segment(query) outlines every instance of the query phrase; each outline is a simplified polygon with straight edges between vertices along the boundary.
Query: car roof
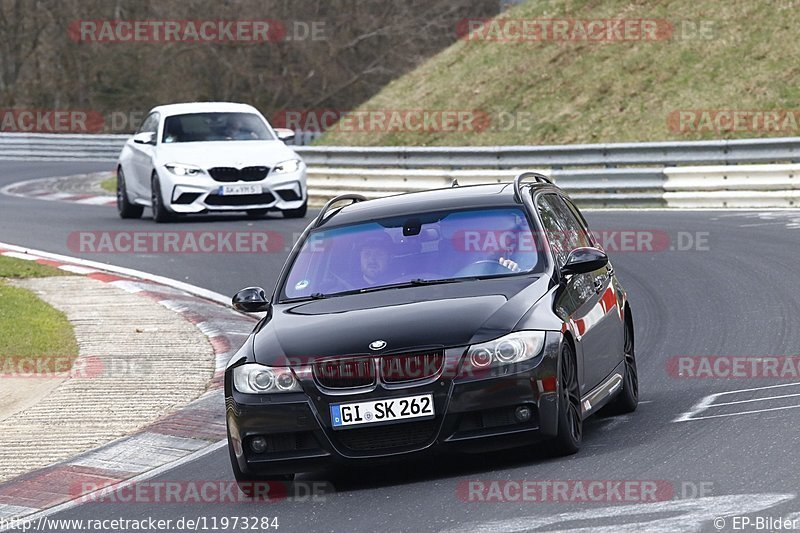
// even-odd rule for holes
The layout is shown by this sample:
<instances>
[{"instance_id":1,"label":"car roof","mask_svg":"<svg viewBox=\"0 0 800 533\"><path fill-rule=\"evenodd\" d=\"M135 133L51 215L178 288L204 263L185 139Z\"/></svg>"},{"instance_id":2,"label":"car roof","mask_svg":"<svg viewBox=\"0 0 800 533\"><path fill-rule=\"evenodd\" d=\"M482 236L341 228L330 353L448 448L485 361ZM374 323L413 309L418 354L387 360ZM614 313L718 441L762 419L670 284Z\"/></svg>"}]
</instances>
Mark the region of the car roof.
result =
<instances>
[{"instance_id":1,"label":"car roof","mask_svg":"<svg viewBox=\"0 0 800 533\"><path fill-rule=\"evenodd\" d=\"M177 103L158 106L152 109L151 112L157 112L164 116L170 116L184 114L211 112L229 112L260 113L256 108L248 104L228 102L188 102L186 103Z\"/></svg>"},{"instance_id":2,"label":"car roof","mask_svg":"<svg viewBox=\"0 0 800 533\"><path fill-rule=\"evenodd\" d=\"M454 209L492 207L523 207L516 199L512 182L453 187L406 193L353 203L328 214L322 224L326 227L342 226L379 219L412 214ZM562 192L551 184L532 183L524 185L535 189L546 188Z\"/></svg>"}]
</instances>

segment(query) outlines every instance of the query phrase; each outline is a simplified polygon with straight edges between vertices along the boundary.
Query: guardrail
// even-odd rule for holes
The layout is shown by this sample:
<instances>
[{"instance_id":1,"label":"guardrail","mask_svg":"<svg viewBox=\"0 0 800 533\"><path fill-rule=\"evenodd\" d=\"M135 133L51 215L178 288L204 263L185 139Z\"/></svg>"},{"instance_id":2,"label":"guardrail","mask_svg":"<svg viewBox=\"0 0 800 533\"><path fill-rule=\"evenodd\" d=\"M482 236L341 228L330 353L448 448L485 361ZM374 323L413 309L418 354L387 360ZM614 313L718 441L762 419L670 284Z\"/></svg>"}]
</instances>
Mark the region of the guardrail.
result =
<instances>
[{"instance_id":1,"label":"guardrail","mask_svg":"<svg viewBox=\"0 0 800 533\"><path fill-rule=\"evenodd\" d=\"M800 186L795 178L800 157L800 138L772 138L766 139L602 144L555 146L436 147L364 147L298 146L294 148L309 165L309 185L313 206L343 191L358 192L372 197L449 185L455 177L461 184L510 180L515 169L536 169L548 175L584 206L675 206L679 207L772 206L793 206L800 197ZM3 133L0 137L0 160L57 161L115 161L128 135L23 134Z\"/></svg>"}]
</instances>

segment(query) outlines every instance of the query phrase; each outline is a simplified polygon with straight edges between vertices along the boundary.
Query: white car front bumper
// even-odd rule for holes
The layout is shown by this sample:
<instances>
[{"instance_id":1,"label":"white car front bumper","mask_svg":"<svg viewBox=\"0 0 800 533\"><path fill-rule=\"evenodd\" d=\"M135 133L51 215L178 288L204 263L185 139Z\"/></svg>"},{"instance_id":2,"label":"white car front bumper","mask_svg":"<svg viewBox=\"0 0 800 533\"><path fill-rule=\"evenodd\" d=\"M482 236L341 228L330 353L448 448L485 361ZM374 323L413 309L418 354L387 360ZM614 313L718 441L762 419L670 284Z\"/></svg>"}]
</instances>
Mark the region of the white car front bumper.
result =
<instances>
[{"instance_id":1,"label":"white car front bumper","mask_svg":"<svg viewBox=\"0 0 800 533\"><path fill-rule=\"evenodd\" d=\"M258 181L217 181L207 174L199 176L177 176L163 168L159 169L162 198L169 209L176 213L188 214L214 211L218 212L262 209L277 210L289 210L301 208L307 200L306 168L304 164L301 169L295 172L275 175L269 173L265 179ZM260 187L261 194L229 195L221 194L225 185L241 185Z\"/></svg>"}]
</instances>

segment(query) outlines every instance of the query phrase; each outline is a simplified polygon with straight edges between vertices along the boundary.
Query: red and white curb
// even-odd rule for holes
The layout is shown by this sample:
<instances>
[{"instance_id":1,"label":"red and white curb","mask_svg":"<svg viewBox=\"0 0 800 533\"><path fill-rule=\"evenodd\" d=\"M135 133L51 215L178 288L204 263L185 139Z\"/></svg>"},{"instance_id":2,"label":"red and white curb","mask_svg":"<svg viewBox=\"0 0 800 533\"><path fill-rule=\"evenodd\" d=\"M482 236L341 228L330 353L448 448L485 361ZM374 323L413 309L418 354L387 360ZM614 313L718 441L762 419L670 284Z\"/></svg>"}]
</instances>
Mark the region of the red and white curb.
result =
<instances>
[{"instance_id":1,"label":"red and white curb","mask_svg":"<svg viewBox=\"0 0 800 533\"><path fill-rule=\"evenodd\" d=\"M0 189L0 193L10 196L39 199L40 200L65 202L74 203L85 205L116 205L116 199L114 195L84 194L80 194L58 191L59 181L68 180L76 176L68 176L66 177L37 179L18 182L13 183Z\"/></svg>"},{"instance_id":2,"label":"red and white curb","mask_svg":"<svg viewBox=\"0 0 800 533\"><path fill-rule=\"evenodd\" d=\"M0 243L0 255L29 260L102 281L155 300L192 323L208 337L216 355L216 370L207 392L194 401L133 434L67 460L0 483L0 517L7 520L47 515L75 506L86 500L93 490L82 491L82 487L100 487L107 491L112 487L147 479L226 446L224 398L221 388L225 365L238 347L243 344L256 322L253 318L239 313L227 306L228 299L222 295L181 282L133 270Z\"/></svg>"}]
</instances>

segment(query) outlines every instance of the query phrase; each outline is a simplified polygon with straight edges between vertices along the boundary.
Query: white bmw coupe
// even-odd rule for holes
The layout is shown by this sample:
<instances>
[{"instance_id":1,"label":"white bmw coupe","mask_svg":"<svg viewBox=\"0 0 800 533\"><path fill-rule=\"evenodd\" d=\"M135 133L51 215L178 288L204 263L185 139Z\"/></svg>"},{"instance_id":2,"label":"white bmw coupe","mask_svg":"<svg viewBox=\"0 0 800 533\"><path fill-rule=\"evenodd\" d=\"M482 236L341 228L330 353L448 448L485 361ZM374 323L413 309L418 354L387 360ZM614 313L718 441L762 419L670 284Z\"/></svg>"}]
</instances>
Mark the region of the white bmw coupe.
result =
<instances>
[{"instance_id":1,"label":"white bmw coupe","mask_svg":"<svg viewBox=\"0 0 800 533\"><path fill-rule=\"evenodd\" d=\"M166 222L182 214L243 211L252 217L262 217L269 211L279 211L287 218L303 218L306 214L308 197L306 179L306 166L301 158L284 143L295 134L290 130L274 129L259 111L252 106L236 103L202 102L158 106L151 110L136 133L125 144L117 163L117 206L121 218L140 218L145 207L151 207L155 222Z\"/></svg>"}]
</instances>

